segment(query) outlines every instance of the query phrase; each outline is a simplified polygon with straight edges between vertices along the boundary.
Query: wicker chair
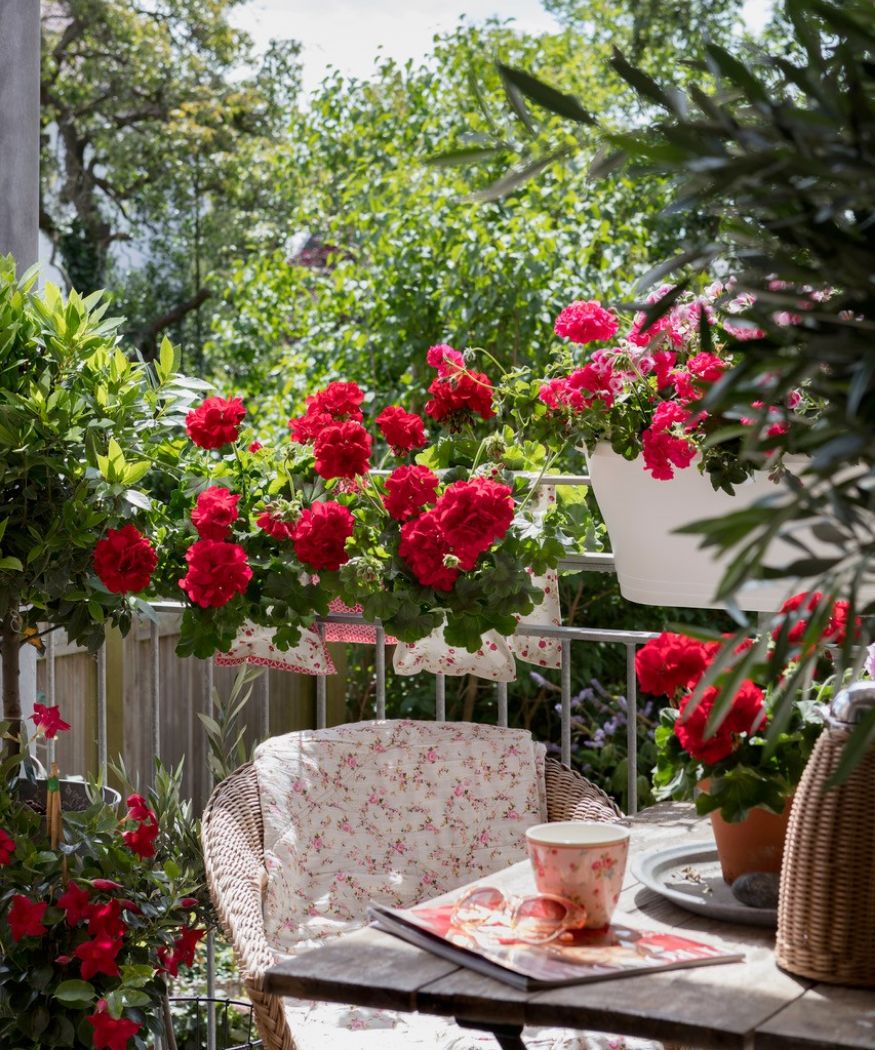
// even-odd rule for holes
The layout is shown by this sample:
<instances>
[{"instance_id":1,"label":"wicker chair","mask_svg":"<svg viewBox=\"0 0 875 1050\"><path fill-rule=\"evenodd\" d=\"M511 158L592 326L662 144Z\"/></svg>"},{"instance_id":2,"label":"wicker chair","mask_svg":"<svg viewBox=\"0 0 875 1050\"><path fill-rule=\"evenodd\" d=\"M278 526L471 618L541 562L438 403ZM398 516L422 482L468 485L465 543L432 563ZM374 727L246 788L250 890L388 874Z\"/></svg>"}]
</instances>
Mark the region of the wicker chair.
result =
<instances>
[{"instance_id":1,"label":"wicker chair","mask_svg":"<svg viewBox=\"0 0 875 1050\"><path fill-rule=\"evenodd\" d=\"M275 961L275 954L266 941L262 912L262 890L266 877L263 861L263 828L258 783L254 766L247 763L215 788L204 813L202 835L207 879L212 899L223 927L233 946L266 1050L296 1050L296 1045L285 1018L282 999L266 993L263 987L263 975ZM597 787L554 759L548 758L546 764L546 787L548 819L552 821L571 819L609 821L623 815L612 800Z\"/></svg>"}]
</instances>

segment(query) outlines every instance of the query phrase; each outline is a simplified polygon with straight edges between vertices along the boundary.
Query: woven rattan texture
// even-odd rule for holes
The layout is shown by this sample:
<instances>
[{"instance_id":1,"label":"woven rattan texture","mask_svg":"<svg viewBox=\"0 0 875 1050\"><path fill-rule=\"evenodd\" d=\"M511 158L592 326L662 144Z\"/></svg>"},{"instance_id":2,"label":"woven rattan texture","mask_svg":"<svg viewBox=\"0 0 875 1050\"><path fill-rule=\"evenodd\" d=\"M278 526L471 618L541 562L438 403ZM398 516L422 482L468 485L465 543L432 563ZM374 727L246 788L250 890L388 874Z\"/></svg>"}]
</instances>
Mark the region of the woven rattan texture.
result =
<instances>
[{"instance_id":1,"label":"woven rattan texture","mask_svg":"<svg viewBox=\"0 0 875 1050\"><path fill-rule=\"evenodd\" d=\"M785 849L780 886L776 958L779 965L797 975L831 983L875 987L875 758L875 748L871 748L857 767L840 787L827 791L825 786L837 767L849 733L831 729L821 736L802 777L793 805Z\"/></svg>"},{"instance_id":2,"label":"woven rattan texture","mask_svg":"<svg viewBox=\"0 0 875 1050\"><path fill-rule=\"evenodd\" d=\"M247 991L253 1003L256 1022L266 1050L296 1050L296 1045L285 1019L281 999L263 992L262 976L276 959L265 938L262 911L262 889L265 876L263 864L263 828L255 767L247 763L214 789L203 816L202 837L207 877L210 893L221 923L233 946L244 977ZM603 791L553 758L546 761L546 794L549 820L577 819L612 821L623 814Z\"/></svg>"}]
</instances>

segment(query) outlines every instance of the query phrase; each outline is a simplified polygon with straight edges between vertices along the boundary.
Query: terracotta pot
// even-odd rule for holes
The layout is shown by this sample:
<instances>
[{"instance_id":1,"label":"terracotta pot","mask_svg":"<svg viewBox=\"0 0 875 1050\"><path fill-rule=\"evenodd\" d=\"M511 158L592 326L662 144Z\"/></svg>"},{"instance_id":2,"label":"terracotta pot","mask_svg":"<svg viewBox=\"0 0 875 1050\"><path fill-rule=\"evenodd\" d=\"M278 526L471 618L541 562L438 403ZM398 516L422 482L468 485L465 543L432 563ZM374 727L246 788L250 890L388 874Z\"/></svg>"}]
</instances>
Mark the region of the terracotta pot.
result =
<instances>
[{"instance_id":1,"label":"terracotta pot","mask_svg":"<svg viewBox=\"0 0 875 1050\"><path fill-rule=\"evenodd\" d=\"M728 885L742 874L757 872L780 873L785 841L792 805L792 797L787 803L781 815L759 807L753 809L743 822L726 822L717 810L710 815L723 876Z\"/></svg>"}]
</instances>

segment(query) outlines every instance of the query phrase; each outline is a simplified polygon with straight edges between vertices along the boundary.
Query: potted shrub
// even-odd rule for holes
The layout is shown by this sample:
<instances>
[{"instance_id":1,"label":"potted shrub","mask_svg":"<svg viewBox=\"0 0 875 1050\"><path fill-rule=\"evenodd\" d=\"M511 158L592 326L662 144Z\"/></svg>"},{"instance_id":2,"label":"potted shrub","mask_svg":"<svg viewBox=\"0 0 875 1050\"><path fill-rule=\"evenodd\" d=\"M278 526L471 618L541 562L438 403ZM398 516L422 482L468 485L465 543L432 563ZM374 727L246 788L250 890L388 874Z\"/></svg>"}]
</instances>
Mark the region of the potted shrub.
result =
<instances>
[{"instance_id":1,"label":"potted shrub","mask_svg":"<svg viewBox=\"0 0 875 1050\"><path fill-rule=\"evenodd\" d=\"M670 699L656 731L657 763L654 773L655 798L694 801L699 814L710 814L724 877L730 883L746 872L779 872L793 796L816 740L823 728L825 707L832 694L834 682L830 651L820 659L816 679L810 681L799 663L800 656L819 642L832 646L842 646L848 634L848 602L828 602L818 593L804 593L787 600L770 631L739 645L737 656L753 654L755 667L781 666L786 690L794 697L787 716L779 714L777 690L762 687L752 676L739 679L731 663L720 658L721 640L703 641L665 631L642 647L636 655L636 670L642 691Z\"/></svg>"}]
</instances>

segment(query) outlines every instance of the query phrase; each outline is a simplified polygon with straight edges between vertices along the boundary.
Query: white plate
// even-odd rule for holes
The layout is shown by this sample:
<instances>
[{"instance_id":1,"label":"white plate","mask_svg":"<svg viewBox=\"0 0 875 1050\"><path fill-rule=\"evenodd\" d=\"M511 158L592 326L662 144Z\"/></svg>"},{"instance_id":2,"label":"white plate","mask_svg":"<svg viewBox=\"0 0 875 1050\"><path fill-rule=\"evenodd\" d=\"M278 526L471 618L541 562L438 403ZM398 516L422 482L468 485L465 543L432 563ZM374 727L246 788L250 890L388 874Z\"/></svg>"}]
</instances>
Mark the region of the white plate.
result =
<instances>
[{"instance_id":1,"label":"white plate","mask_svg":"<svg viewBox=\"0 0 875 1050\"><path fill-rule=\"evenodd\" d=\"M710 917L738 923L775 927L777 923L777 909L751 907L737 900L728 884L723 880L714 842L688 844L648 853L632 859L632 871L642 884L687 910Z\"/></svg>"}]
</instances>

